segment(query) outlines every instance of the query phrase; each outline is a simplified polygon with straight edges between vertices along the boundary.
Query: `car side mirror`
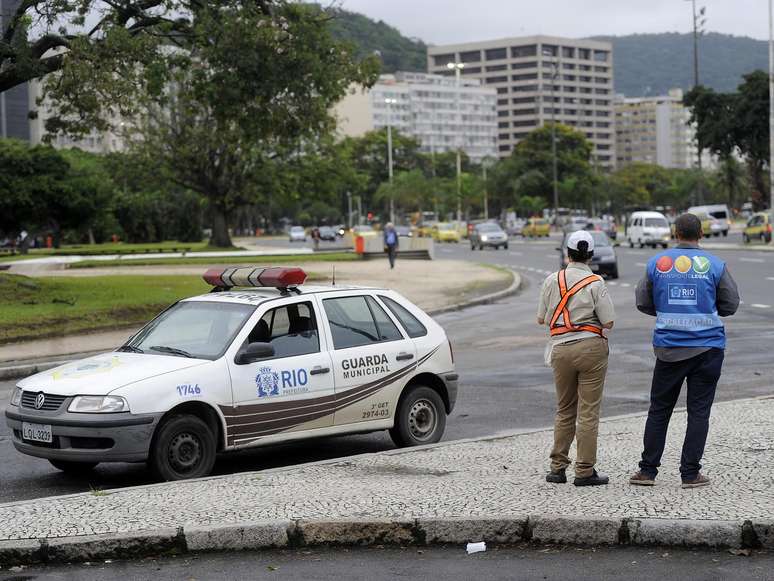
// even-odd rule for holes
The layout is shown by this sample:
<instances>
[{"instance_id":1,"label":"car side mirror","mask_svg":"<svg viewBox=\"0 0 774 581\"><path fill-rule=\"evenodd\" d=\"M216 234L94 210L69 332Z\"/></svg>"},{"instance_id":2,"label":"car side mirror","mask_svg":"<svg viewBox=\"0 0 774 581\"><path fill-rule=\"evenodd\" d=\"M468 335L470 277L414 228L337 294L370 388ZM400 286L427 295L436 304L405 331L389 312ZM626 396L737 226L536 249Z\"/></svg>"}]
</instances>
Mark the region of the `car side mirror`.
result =
<instances>
[{"instance_id":1,"label":"car side mirror","mask_svg":"<svg viewBox=\"0 0 774 581\"><path fill-rule=\"evenodd\" d=\"M252 363L275 356L275 351L273 346L271 343L259 342L253 342L242 347L237 353L235 359L235 363L239 365L243 365Z\"/></svg>"}]
</instances>

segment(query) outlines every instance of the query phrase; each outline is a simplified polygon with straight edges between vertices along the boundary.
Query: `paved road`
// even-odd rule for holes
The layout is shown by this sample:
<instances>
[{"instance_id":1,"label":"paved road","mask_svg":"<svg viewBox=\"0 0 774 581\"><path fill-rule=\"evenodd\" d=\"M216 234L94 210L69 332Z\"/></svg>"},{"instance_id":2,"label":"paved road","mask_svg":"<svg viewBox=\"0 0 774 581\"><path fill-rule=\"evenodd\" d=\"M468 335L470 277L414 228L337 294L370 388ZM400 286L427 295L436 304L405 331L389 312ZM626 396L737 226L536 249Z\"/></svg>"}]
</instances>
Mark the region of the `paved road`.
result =
<instances>
[{"instance_id":1,"label":"paved road","mask_svg":"<svg viewBox=\"0 0 774 581\"><path fill-rule=\"evenodd\" d=\"M536 241L513 241L509 250L471 251L466 244L440 246L437 258L461 258L509 266L523 272L526 288L520 295L496 304L443 315L438 318L451 337L462 382L459 402L447 425L446 440L484 436L510 430L546 427L552 423L554 389L550 370L543 365L544 331L533 322L538 287L547 273L557 267L556 239ZM718 251L739 283L744 301L739 313L727 322L729 343L723 377L718 390L718 399L725 400L773 393L774 363L768 350L774 343L774 254L749 251ZM603 412L605 416L646 411L653 359L650 343L652 319L635 311L632 290L654 250L619 248L621 279L609 283L619 318L611 338L611 359ZM51 468L46 461L21 456L10 446L8 428L0 421L0 500L7 501L85 491L90 487L109 488L150 482L143 465L102 465L87 480L68 477ZM384 433L321 439L221 457L216 466L216 473L252 470L389 449L393 445ZM0 383L0 401L7 401L12 383Z\"/></svg>"},{"instance_id":2,"label":"paved road","mask_svg":"<svg viewBox=\"0 0 774 581\"><path fill-rule=\"evenodd\" d=\"M434 548L345 549L341 548L286 551L249 552L170 557L130 562L100 563L38 567L0 574L0 581L100 581L104 579L143 580L151 578L158 581L185 580L257 579L308 580L320 579L390 581L395 579L500 580L531 579L593 581L628 579L632 581L666 579L769 580L774 566L774 554L756 553L749 557L735 556L723 551L696 551L630 547L594 548L522 546L491 549L468 556L462 547Z\"/></svg>"}]
</instances>

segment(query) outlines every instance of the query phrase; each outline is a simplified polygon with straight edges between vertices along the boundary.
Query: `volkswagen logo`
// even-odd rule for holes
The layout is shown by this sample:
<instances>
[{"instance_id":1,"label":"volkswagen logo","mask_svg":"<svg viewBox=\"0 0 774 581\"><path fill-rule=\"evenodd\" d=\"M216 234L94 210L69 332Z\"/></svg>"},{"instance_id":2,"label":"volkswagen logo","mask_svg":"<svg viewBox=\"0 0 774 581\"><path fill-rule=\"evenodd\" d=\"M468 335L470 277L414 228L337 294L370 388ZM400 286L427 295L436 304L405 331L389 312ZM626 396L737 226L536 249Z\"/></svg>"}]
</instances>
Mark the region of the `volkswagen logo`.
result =
<instances>
[{"instance_id":1,"label":"volkswagen logo","mask_svg":"<svg viewBox=\"0 0 774 581\"><path fill-rule=\"evenodd\" d=\"M45 402L45 397L44 393L40 392L37 396L35 400L35 409L39 409L38 410L42 408Z\"/></svg>"}]
</instances>

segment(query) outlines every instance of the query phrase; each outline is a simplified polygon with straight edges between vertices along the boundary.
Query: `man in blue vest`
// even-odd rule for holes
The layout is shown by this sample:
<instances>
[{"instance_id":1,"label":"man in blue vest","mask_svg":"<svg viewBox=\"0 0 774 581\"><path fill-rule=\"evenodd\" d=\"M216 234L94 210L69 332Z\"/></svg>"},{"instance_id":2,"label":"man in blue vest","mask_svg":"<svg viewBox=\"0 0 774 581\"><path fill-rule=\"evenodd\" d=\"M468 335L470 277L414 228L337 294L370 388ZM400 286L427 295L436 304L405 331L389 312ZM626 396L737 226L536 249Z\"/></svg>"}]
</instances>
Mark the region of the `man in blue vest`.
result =
<instances>
[{"instance_id":1,"label":"man in blue vest","mask_svg":"<svg viewBox=\"0 0 774 581\"><path fill-rule=\"evenodd\" d=\"M388 222L385 227L384 234L384 245L385 251L388 255L389 263L391 269L394 269L395 262L399 245L399 237L397 231L396 231L392 222Z\"/></svg>"},{"instance_id":2,"label":"man in blue vest","mask_svg":"<svg viewBox=\"0 0 774 581\"><path fill-rule=\"evenodd\" d=\"M676 219L675 227L678 244L673 248L655 256L648 263L645 276L636 287L636 305L641 312L656 317L653 342L656 359L651 390L651 401L643 439L644 448L638 471L629 479L632 485L654 485L664 448L669 422L684 381L687 381L687 429L681 455L680 470L683 489L709 485L710 480L700 472L709 425L710 412L721 371L726 343L724 327L720 317L733 315L737 310L740 300L737 287L723 261L699 248L698 241L702 236L701 221L693 214L683 214Z\"/></svg>"}]
</instances>

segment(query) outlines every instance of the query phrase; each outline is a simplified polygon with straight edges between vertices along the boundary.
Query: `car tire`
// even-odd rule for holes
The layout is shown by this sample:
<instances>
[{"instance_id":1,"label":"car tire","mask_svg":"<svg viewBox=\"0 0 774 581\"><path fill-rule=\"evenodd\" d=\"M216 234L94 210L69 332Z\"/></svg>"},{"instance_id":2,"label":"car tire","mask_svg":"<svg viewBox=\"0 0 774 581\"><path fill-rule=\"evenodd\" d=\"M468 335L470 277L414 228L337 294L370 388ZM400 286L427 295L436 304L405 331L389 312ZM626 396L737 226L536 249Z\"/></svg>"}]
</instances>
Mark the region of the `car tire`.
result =
<instances>
[{"instance_id":1,"label":"car tire","mask_svg":"<svg viewBox=\"0 0 774 581\"><path fill-rule=\"evenodd\" d=\"M772 237L770 234L764 236L764 242L767 244L771 243Z\"/></svg>"},{"instance_id":2,"label":"car tire","mask_svg":"<svg viewBox=\"0 0 774 581\"><path fill-rule=\"evenodd\" d=\"M50 464L55 468L69 475L85 475L91 472L98 464L98 462L83 462L49 459Z\"/></svg>"},{"instance_id":3,"label":"car tire","mask_svg":"<svg viewBox=\"0 0 774 581\"><path fill-rule=\"evenodd\" d=\"M619 277L618 267L617 266L611 270L609 277L611 279L618 279Z\"/></svg>"},{"instance_id":4,"label":"car tire","mask_svg":"<svg viewBox=\"0 0 774 581\"><path fill-rule=\"evenodd\" d=\"M750 243L750 239L748 235L745 232L743 235L743 242L744 244L748 244Z\"/></svg>"},{"instance_id":5,"label":"car tire","mask_svg":"<svg viewBox=\"0 0 774 581\"><path fill-rule=\"evenodd\" d=\"M216 438L204 421L194 415L175 415L165 420L157 429L152 442L148 464L155 477L163 481L173 481L207 476L213 468L216 457Z\"/></svg>"},{"instance_id":6,"label":"car tire","mask_svg":"<svg viewBox=\"0 0 774 581\"><path fill-rule=\"evenodd\" d=\"M628 240L629 246L632 250L634 248L634 244L633 240L630 239Z\"/></svg>"},{"instance_id":7,"label":"car tire","mask_svg":"<svg viewBox=\"0 0 774 581\"><path fill-rule=\"evenodd\" d=\"M663 249L668 249L668 243L664 243L661 245Z\"/></svg>"},{"instance_id":8,"label":"car tire","mask_svg":"<svg viewBox=\"0 0 774 581\"><path fill-rule=\"evenodd\" d=\"M504 248L506 251L509 247L509 245L507 242L504 246Z\"/></svg>"},{"instance_id":9,"label":"car tire","mask_svg":"<svg viewBox=\"0 0 774 581\"><path fill-rule=\"evenodd\" d=\"M726 230L722 232L723 237L727 237L728 235L728 230Z\"/></svg>"},{"instance_id":10,"label":"car tire","mask_svg":"<svg viewBox=\"0 0 774 581\"><path fill-rule=\"evenodd\" d=\"M390 437L397 447L406 447L437 443L442 437L445 429L446 419L445 407L441 396L434 390L428 387L417 385L409 388L402 396L397 409L394 427L389 430Z\"/></svg>"}]
</instances>

